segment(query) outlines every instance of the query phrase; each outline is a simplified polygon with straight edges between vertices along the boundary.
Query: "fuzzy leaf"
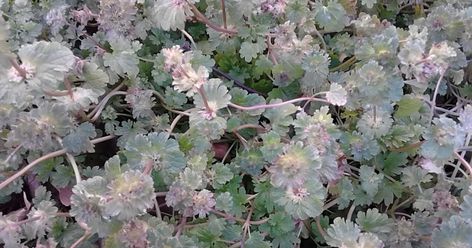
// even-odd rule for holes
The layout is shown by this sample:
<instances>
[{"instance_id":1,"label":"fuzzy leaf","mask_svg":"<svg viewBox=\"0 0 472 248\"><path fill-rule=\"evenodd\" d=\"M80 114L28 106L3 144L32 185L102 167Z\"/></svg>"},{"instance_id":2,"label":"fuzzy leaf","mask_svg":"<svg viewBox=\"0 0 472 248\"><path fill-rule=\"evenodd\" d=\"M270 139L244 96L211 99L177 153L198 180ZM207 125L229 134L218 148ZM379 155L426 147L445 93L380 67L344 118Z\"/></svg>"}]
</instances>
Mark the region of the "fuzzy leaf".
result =
<instances>
[{"instance_id":1,"label":"fuzzy leaf","mask_svg":"<svg viewBox=\"0 0 472 248\"><path fill-rule=\"evenodd\" d=\"M108 67L117 74L121 76L126 76L126 74L130 77L136 77L139 71L138 65L139 61L135 52L141 48L141 44L137 41L132 42L132 43L123 38L118 38L110 41L113 52L111 53L105 53L103 56L104 61L104 65Z\"/></svg>"},{"instance_id":2,"label":"fuzzy leaf","mask_svg":"<svg viewBox=\"0 0 472 248\"><path fill-rule=\"evenodd\" d=\"M90 142L90 138L94 138L96 136L95 127L94 125L88 122L84 122L68 135L63 138L63 145L67 152L73 154L78 154L86 152L94 152L94 145Z\"/></svg>"},{"instance_id":3,"label":"fuzzy leaf","mask_svg":"<svg viewBox=\"0 0 472 248\"><path fill-rule=\"evenodd\" d=\"M231 99L231 95L229 95L226 86L223 85L221 80L217 79L211 79L203 85L203 89L204 89L209 107L214 111L224 108L227 106ZM205 109L205 105L202 98L200 94L194 96L195 106L200 109Z\"/></svg>"},{"instance_id":4,"label":"fuzzy leaf","mask_svg":"<svg viewBox=\"0 0 472 248\"><path fill-rule=\"evenodd\" d=\"M339 247L344 245L355 244L361 232L358 226L352 222L348 220L344 220L343 218L337 217L334 221L326 231L328 235L327 239L327 243L332 246Z\"/></svg>"}]
</instances>

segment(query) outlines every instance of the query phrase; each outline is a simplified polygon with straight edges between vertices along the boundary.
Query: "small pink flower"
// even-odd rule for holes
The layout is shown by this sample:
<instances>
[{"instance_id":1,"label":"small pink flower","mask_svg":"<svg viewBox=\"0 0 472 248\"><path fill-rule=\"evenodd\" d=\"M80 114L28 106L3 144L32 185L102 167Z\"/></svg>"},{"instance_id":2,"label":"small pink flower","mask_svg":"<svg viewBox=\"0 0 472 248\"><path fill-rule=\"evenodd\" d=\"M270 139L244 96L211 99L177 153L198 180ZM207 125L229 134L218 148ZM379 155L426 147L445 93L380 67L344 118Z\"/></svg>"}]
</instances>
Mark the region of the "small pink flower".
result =
<instances>
[{"instance_id":1,"label":"small pink flower","mask_svg":"<svg viewBox=\"0 0 472 248\"><path fill-rule=\"evenodd\" d=\"M194 215L198 215L200 218L204 218L211 210L214 206L215 206L216 202L213 197L213 193L205 189L193 195L193 207L192 207Z\"/></svg>"}]
</instances>

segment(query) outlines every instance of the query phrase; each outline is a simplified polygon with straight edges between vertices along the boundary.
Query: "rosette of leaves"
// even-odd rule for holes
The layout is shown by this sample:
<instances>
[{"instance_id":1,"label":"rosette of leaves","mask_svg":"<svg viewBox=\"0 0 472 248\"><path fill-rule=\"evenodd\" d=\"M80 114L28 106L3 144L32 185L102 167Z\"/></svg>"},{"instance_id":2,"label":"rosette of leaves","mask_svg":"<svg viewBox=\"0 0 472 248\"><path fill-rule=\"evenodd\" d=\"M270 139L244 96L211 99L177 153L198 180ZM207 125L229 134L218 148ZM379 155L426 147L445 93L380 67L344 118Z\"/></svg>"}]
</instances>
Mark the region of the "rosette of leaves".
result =
<instances>
[{"instance_id":1,"label":"rosette of leaves","mask_svg":"<svg viewBox=\"0 0 472 248\"><path fill-rule=\"evenodd\" d=\"M316 147L320 154L324 154L327 152L333 152L337 145L336 139L340 137L340 132L334 123L327 106L324 106L314 112L311 116L304 112L300 112L296 115L296 119L294 120L293 125L295 129L296 134L296 138Z\"/></svg>"},{"instance_id":2,"label":"rosette of leaves","mask_svg":"<svg viewBox=\"0 0 472 248\"><path fill-rule=\"evenodd\" d=\"M176 140L169 138L168 134L162 132L160 133L153 132L146 135L142 134L139 134L129 139L126 144L123 153L127 157L127 162L131 167L141 171L145 168L147 164L151 163L154 169L159 172L160 175L167 184L170 184L178 174L186 165L186 160L183 153L180 150L179 145Z\"/></svg>"},{"instance_id":3,"label":"rosette of leaves","mask_svg":"<svg viewBox=\"0 0 472 248\"><path fill-rule=\"evenodd\" d=\"M24 232L28 239L33 239L37 237L39 238L44 237L47 233L51 231L53 227L54 219L56 216L57 211L58 213L58 208L54 206L54 203L50 201L42 201L34 207L28 214L28 218L35 221L33 221L24 226Z\"/></svg>"},{"instance_id":4,"label":"rosette of leaves","mask_svg":"<svg viewBox=\"0 0 472 248\"><path fill-rule=\"evenodd\" d=\"M131 170L122 173L112 180L108 185L108 191L106 197L106 202L104 208L105 216L115 217L121 220L125 220L133 217L142 214L145 209L149 208L153 205L155 197L153 184L153 180L150 176L138 171Z\"/></svg>"},{"instance_id":5,"label":"rosette of leaves","mask_svg":"<svg viewBox=\"0 0 472 248\"><path fill-rule=\"evenodd\" d=\"M105 32L111 37L115 35L123 35L124 38L132 29L133 21L135 21L138 10L136 6L136 0L119 1L107 0L100 0L100 12L98 16L99 28Z\"/></svg>"},{"instance_id":6,"label":"rosette of leaves","mask_svg":"<svg viewBox=\"0 0 472 248\"><path fill-rule=\"evenodd\" d=\"M399 100L403 94L402 88L404 84L402 79L396 75L389 72L376 61L371 60L358 69L348 77L346 88L350 94L348 98L348 107L354 106L367 108L370 106L375 106L388 109L391 103Z\"/></svg>"},{"instance_id":7,"label":"rosette of leaves","mask_svg":"<svg viewBox=\"0 0 472 248\"><path fill-rule=\"evenodd\" d=\"M308 95L312 95L317 92L318 92L327 88L329 69L328 67L331 61L329 56L325 50L321 50L319 47L315 46L310 53L304 56L302 60L302 67L305 71L303 78L300 81L300 87L302 92Z\"/></svg>"},{"instance_id":8,"label":"rosette of leaves","mask_svg":"<svg viewBox=\"0 0 472 248\"><path fill-rule=\"evenodd\" d=\"M356 161L368 160L372 158L377 155L380 151L380 147L378 141L372 137L365 135L363 135L355 130L352 134L349 134L345 137L346 141L350 146L350 151L354 157Z\"/></svg>"},{"instance_id":9,"label":"rosette of leaves","mask_svg":"<svg viewBox=\"0 0 472 248\"><path fill-rule=\"evenodd\" d=\"M104 206L106 202L106 194L108 190L107 187L108 183L106 179L100 176L96 176L82 181L74 186L72 190L73 194L71 197L71 207L70 214L77 220L85 223L91 228L93 232L97 233L101 236L103 236L108 232L109 226L109 221L104 211Z\"/></svg>"},{"instance_id":10,"label":"rosette of leaves","mask_svg":"<svg viewBox=\"0 0 472 248\"><path fill-rule=\"evenodd\" d=\"M301 185L291 186L284 188L278 187L273 189L272 196L275 200L276 203L284 208L286 213L296 219L303 220L312 217L312 218L316 217L322 213L324 204L324 200L326 196L326 190L321 183L321 182L314 178L306 181Z\"/></svg>"},{"instance_id":11,"label":"rosette of leaves","mask_svg":"<svg viewBox=\"0 0 472 248\"><path fill-rule=\"evenodd\" d=\"M155 117L155 113L152 110L155 104L155 99L151 90L145 90L136 88L130 90L125 99L131 106L133 110L133 117L143 119Z\"/></svg>"},{"instance_id":12,"label":"rosette of leaves","mask_svg":"<svg viewBox=\"0 0 472 248\"><path fill-rule=\"evenodd\" d=\"M338 178L341 172L338 168L337 156L339 149L337 141L341 135L337 127L333 124L333 120L329 113L329 107L324 106L314 112L312 116L308 115L304 112L299 112L293 124L296 134L295 139L300 139L308 146L318 150L321 162L321 166L317 171L322 178L329 181Z\"/></svg>"},{"instance_id":13,"label":"rosette of leaves","mask_svg":"<svg viewBox=\"0 0 472 248\"><path fill-rule=\"evenodd\" d=\"M298 187L304 184L308 180L312 180L319 177L317 170L319 169L321 165L319 160L318 151L312 147L304 146L302 142L297 142L295 143L286 145L282 154L280 154L273 164L269 168L271 184L276 187L288 188L293 187Z\"/></svg>"},{"instance_id":14,"label":"rosette of leaves","mask_svg":"<svg viewBox=\"0 0 472 248\"><path fill-rule=\"evenodd\" d=\"M152 177L135 170L120 171L119 161L114 160L108 165L106 178L98 176L79 182L73 189L73 194L71 198L71 209L70 213L79 221L83 222L89 226L93 232L103 236L110 232L111 228L117 224L116 220L127 220L144 214L147 208L151 207L154 202L155 196Z\"/></svg>"},{"instance_id":15,"label":"rosette of leaves","mask_svg":"<svg viewBox=\"0 0 472 248\"><path fill-rule=\"evenodd\" d=\"M425 140L421 147L421 153L424 157L435 160L444 160L449 159L452 155L455 148L460 146L463 144L465 137L465 133L461 127L453 120L443 115L438 118L433 118L433 124L426 132L423 136Z\"/></svg>"},{"instance_id":16,"label":"rosette of leaves","mask_svg":"<svg viewBox=\"0 0 472 248\"><path fill-rule=\"evenodd\" d=\"M8 133L8 140L7 144L17 146L21 144L25 148L31 150L50 151L56 149L60 144L55 138L55 136L62 137L68 134L68 133L74 126L71 118L67 112L64 106L56 103L44 102L28 112L21 112L17 121L12 128L11 132Z\"/></svg>"},{"instance_id":17,"label":"rosette of leaves","mask_svg":"<svg viewBox=\"0 0 472 248\"><path fill-rule=\"evenodd\" d=\"M374 29L377 32L372 32L372 30L366 31L370 33L367 36L361 37L357 40L354 53L356 58L363 61L376 60L382 65L387 66L394 66L398 64L397 55L397 50L399 46L399 38L397 32L397 28L392 25L388 25L388 22L383 22L381 26L380 23L375 22L379 20L376 18L371 20L370 24L379 27ZM356 28L363 29L367 22L354 21Z\"/></svg>"},{"instance_id":18,"label":"rosette of leaves","mask_svg":"<svg viewBox=\"0 0 472 248\"><path fill-rule=\"evenodd\" d=\"M392 120L391 114L388 110L374 107L370 109L366 109L361 117L357 123L357 129L364 135L372 135L376 138L380 138L382 136L387 134L390 130L393 123L393 118Z\"/></svg>"}]
</instances>

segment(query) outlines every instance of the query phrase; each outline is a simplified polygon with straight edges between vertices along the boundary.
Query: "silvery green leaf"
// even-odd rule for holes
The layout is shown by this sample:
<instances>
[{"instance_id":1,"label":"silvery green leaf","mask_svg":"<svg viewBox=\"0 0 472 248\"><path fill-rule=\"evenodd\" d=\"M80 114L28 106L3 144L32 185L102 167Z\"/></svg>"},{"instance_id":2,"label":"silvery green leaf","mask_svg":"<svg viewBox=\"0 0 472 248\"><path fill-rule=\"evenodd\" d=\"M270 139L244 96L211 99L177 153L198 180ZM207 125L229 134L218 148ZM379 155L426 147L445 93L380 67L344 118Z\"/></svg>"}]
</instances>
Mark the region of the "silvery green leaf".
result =
<instances>
[{"instance_id":1,"label":"silvery green leaf","mask_svg":"<svg viewBox=\"0 0 472 248\"><path fill-rule=\"evenodd\" d=\"M74 154L78 154L86 152L94 152L94 145L90 142L90 138L94 138L97 135L95 130L95 126L89 122L85 122L80 125L73 131L69 134L63 138L62 142L64 147L68 153Z\"/></svg>"},{"instance_id":2,"label":"silvery green leaf","mask_svg":"<svg viewBox=\"0 0 472 248\"><path fill-rule=\"evenodd\" d=\"M344 28L347 23L347 17L346 12L341 4L336 0L329 0L325 6L321 1L316 1L314 8L314 14L315 20L320 26L324 28L325 31L332 31L339 32Z\"/></svg>"},{"instance_id":3,"label":"silvery green leaf","mask_svg":"<svg viewBox=\"0 0 472 248\"><path fill-rule=\"evenodd\" d=\"M345 89L340 85L336 83L332 83L330 86L330 90L326 93L326 97L329 102L334 105L343 106L347 101L347 93Z\"/></svg>"},{"instance_id":4,"label":"silvery green leaf","mask_svg":"<svg viewBox=\"0 0 472 248\"><path fill-rule=\"evenodd\" d=\"M269 108L264 112L264 116L269 119L271 126L274 131L278 133L283 137L288 130L288 126L292 124L293 120L292 114L293 114L299 110L299 108L292 104L288 104L277 108ZM276 99L269 102L271 104L281 103L283 101L279 99Z\"/></svg>"},{"instance_id":5,"label":"silvery green leaf","mask_svg":"<svg viewBox=\"0 0 472 248\"><path fill-rule=\"evenodd\" d=\"M387 215L383 213L379 213L379 210L375 208L369 209L365 212L358 212L356 222L360 227L362 231L376 233L389 233L392 229L393 220L389 219Z\"/></svg>"},{"instance_id":6,"label":"silvery green leaf","mask_svg":"<svg viewBox=\"0 0 472 248\"><path fill-rule=\"evenodd\" d=\"M117 38L109 42L113 51L112 53L106 53L103 55L104 65L108 67L118 75L123 76L136 77L139 71L139 66L138 68L139 61L137 57L136 52L140 49L142 45L137 41L131 42L124 38Z\"/></svg>"},{"instance_id":7,"label":"silvery green leaf","mask_svg":"<svg viewBox=\"0 0 472 248\"><path fill-rule=\"evenodd\" d=\"M167 134L162 132L160 133L153 132L146 135L140 134L131 138L126 142L124 154L128 160L127 162L136 170L143 170L147 163L152 163L154 169L160 173L166 183L170 184L177 175L186 165L186 159L179 148L179 144Z\"/></svg>"},{"instance_id":8,"label":"silvery green leaf","mask_svg":"<svg viewBox=\"0 0 472 248\"><path fill-rule=\"evenodd\" d=\"M337 217L326 231L328 236L327 237L327 243L332 246L338 247L345 246L353 246L357 241L361 233L360 227L354 223L349 220L344 219L339 217Z\"/></svg>"},{"instance_id":9,"label":"silvery green leaf","mask_svg":"<svg viewBox=\"0 0 472 248\"><path fill-rule=\"evenodd\" d=\"M222 83L221 79L210 79L203 85L203 89L205 93L207 102L212 111L215 112L220 109L227 107L231 99L231 95L228 94L228 89ZM201 109L205 109L206 107L200 94L194 96L194 101L197 108Z\"/></svg>"},{"instance_id":10,"label":"silvery green leaf","mask_svg":"<svg viewBox=\"0 0 472 248\"><path fill-rule=\"evenodd\" d=\"M151 177L139 171L130 170L122 173L116 178L110 182L108 187L107 201L104 206L104 216L108 217L112 217L116 216L119 220L126 220L136 216L142 215L147 211L145 210L153 205L153 199L156 197L154 191L153 181Z\"/></svg>"},{"instance_id":11,"label":"silvery green leaf","mask_svg":"<svg viewBox=\"0 0 472 248\"><path fill-rule=\"evenodd\" d=\"M32 219L38 219L29 223L24 227L26 235L27 233L28 238L32 239L36 237L43 237L46 233L50 231L53 225L53 220L56 215L57 211L58 213L58 208L54 206L54 203L50 201L43 201L38 204L34 206L32 210L28 213L28 217Z\"/></svg>"},{"instance_id":12,"label":"silvery green leaf","mask_svg":"<svg viewBox=\"0 0 472 248\"><path fill-rule=\"evenodd\" d=\"M194 16L189 5L186 1L178 1L158 0L154 0L153 4L151 17L154 23L158 25L164 30L169 31L169 30L184 29L187 17ZM199 2L192 0L191 3Z\"/></svg>"},{"instance_id":13,"label":"silvery green leaf","mask_svg":"<svg viewBox=\"0 0 472 248\"><path fill-rule=\"evenodd\" d=\"M377 0L362 0L362 5L365 5L367 8L371 9L374 5L375 4L377 3Z\"/></svg>"},{"instance_id":14,"label":"silvery green leaf","mask_svg":"<svg viewBox=\"0 0 472 248\"><path fill-rule=\"evenodd\" d=\"M364 165L360 166L359 175L362 189L370 196L373 197L378 192L379 188L381 185L383 177L384 177L383 174L377 173L376 173L374 168L370 166Z\"/></svg>"},{"instance_id":15,"label":"silvery green leaf","mask_svg":"<svg viewBox=\"0 0 472 248\"><path fill-rule=\"evenodd\" d=\"M458 216L452 216L449 220L441 223L438 228L434 229L432 236L432 246L430 247L437 248L462 247L472 247L472 237L470 234L472 231L472 227L469 220L467 220Z\"/></svg>"},{"instance_id":16,"label":"silvery green leaf","mask_svg":"<svg viewBox=\"0 0 472 248\"><path fill-rule=\"evenodd\" d=\"M244 58L245 61L249 63L250 62L266 49L266 42L261 38L259 38L256 43L251 42L249 41L245 41L241 44L240 53L241 58Z\"/></svg>"},{"instance_id":17,"label":"silvery green leaf","mask_svg":"<svg viewBox=\"0 0 472 248\"><path fill-rule=\"evenodd\" d=\"M20 66L26 70L26 81L30 84L33 89L40 90L55 90L64 79L65 73L72 69L72 67L75 62L75 57L70 49L57 42L52 42L40 41L32 44L24 45L19 49L18 54L22 62ZM17 81L16 78L10 78L10 80Z\"/></svg>"},{"instance_id":18,"label":"silvery green leaf","mask_svg":"<svg viewBox=\"0 0 472 248\"><path fill-rule=\"evenodd\" d=\"M101 89L98 90L94 89L89 89L81 87L76 87L71 90L71 95L59 96L53 98L60 102L66 107L68 111L76 112L80 110L84 110L85 111L89 110L92 106L92 104L97 104L99 97L105 92Z\"/></svg>"},{"instance_id":19,"label":"silvery green leaf","mask_svg":"<svg viewBox=\"0 0 472 248\"><path fill-rule=\"evenodd\" d=\"M82 85L82 87L87 88L98 90L100 90L101 94L105 93L104 89L107 85L109 82L109 78L107 74L103 70L99 68L97 64L90 62L86 62L83 67L82 69L83 77L86 83Z\"/></svg>"}]
</instances>

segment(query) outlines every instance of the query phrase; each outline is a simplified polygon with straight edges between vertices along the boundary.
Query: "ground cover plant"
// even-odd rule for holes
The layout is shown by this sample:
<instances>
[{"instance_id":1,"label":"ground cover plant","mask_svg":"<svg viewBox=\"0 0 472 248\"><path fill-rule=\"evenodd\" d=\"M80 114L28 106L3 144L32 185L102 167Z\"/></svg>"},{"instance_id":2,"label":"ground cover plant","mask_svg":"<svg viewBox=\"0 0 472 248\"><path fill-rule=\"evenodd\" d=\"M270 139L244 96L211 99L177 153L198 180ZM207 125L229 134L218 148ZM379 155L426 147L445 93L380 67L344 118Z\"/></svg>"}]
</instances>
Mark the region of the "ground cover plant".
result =
<instances>
[{"instance_id":1,"label":"ground cover plant","mask_svg":"<svg viewBox=\"0 0 472 248\"><path fill-rule=\"evenodd\" d=\"M140 247L332 247L355 248L408 247L472 247L471 137L472 133L472 2L467 0L135 0L0 0L0 244L4 247Z\"/></svg>"}]
</instances>

